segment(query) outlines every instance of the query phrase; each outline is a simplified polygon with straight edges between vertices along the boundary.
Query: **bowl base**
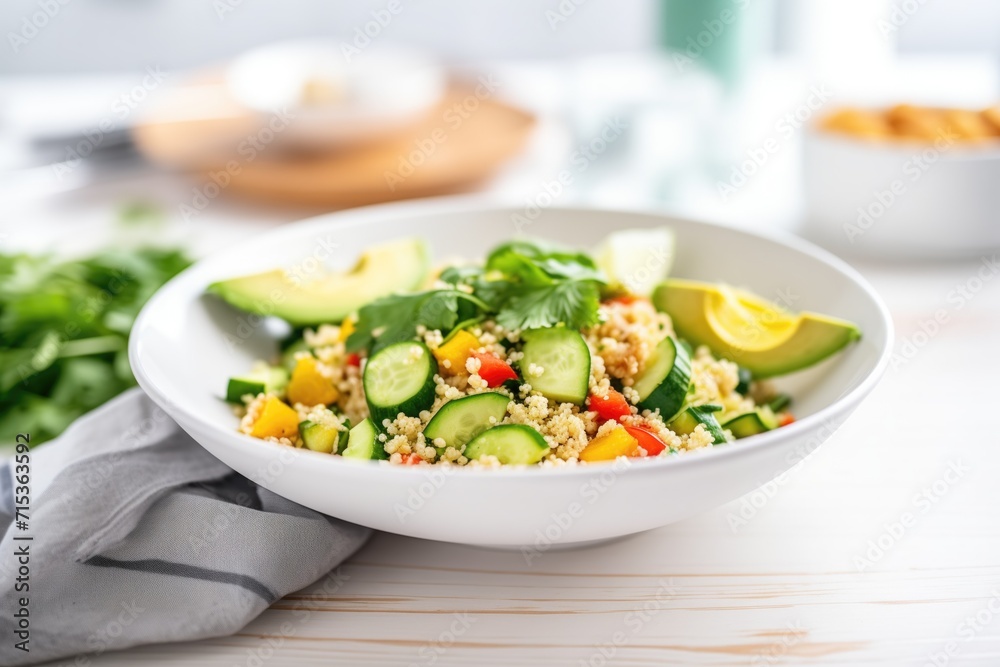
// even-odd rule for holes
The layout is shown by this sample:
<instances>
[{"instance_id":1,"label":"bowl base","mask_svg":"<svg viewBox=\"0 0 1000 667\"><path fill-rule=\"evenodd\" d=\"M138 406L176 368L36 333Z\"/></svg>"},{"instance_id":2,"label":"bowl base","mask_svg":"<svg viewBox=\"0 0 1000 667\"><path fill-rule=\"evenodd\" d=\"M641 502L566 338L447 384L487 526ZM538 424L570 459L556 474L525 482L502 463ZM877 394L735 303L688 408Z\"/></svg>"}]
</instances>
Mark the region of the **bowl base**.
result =
<instances>
[{"instance_id":1,"label":"bowl base","mask_svg":"<svg viewBox=\"0 0 1000 667\"><path fill-rule=\"evenodd\" d=\"M533 545L492 545L488 544L470 545L477 548L501 551L516 551L527 550L536 551L539 553L568 551L587 548L604 545L628 539L648 531L640 531L640 532L604 538L574 542L568 542L545 545L544 549Z\"/></svg>"}]
</instances>

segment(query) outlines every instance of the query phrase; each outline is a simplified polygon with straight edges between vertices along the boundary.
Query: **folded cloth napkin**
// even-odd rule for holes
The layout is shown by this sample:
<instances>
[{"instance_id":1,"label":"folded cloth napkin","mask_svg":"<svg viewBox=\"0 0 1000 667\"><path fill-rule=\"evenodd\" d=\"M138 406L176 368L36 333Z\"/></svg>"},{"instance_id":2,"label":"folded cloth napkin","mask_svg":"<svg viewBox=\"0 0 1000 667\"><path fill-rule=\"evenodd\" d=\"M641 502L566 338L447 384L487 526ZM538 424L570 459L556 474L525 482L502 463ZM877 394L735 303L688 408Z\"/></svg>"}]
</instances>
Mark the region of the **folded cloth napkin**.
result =
<instances>
[{"instance_id":1,"label":"folded cloth napkin","mask_svg":"<svg viewBox=\"0 0 1000 667\"><path fill-rule=\"evenodd\" d=\"M200 639L235 633L280 597L304 587L330 572L364 543L370 530L330 518L283 499L245 479L203 450L137 388L76 421L60 438L30 452L31 494L26 531L14 522L15 461L0 463L0 531L0 665L21 665L75 655L89 656L140 644ZM27 608L28 652L17 647L24 622L22 608Z\"/></svg>"}]
</instances>

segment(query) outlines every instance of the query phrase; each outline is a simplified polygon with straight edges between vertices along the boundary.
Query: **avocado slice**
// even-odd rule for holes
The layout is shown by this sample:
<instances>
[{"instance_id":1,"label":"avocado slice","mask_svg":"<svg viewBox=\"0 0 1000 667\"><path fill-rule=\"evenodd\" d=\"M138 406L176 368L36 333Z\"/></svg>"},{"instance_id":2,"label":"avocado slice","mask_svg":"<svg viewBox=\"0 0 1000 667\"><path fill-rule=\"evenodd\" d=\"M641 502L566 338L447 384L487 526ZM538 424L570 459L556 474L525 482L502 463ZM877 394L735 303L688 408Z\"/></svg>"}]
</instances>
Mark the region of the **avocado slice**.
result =
<instances>
[{"instance_id":1,"label":"avocado slice","mask_svg":"<svg viewBox=\"0 0 1000 667\"><path fill-rule=\"evenodd\" d=\"M676 334L694 343L707 345L716 356L731 360L750 371L754 378L766 378L786 374L809 367L832 355L861 337L858 326L845 320L809 312L793 314L751 293L726 286L687 280L671 279L660 284L653 293L653 301L657 308L671 316Z\"/></svg>"},{"instance_id":2,"label":"avocado slice","mask_svg":"<svg viewBox=\"0 0 1000 667\"><path fill-rule=\"evenodd\" d=\"M371 301L390 294L411 291L419 287L425 279L429 268L429 253L425 244L419 239L402 239L369 248L359 259L353 268L346 272L322 272L302 280L281 269L221 281L211 284L206 290L219 296L233 306L252 313L279 317L296 326L307 326L325 323L337 323Z\"/></svg>"}]
</instances>

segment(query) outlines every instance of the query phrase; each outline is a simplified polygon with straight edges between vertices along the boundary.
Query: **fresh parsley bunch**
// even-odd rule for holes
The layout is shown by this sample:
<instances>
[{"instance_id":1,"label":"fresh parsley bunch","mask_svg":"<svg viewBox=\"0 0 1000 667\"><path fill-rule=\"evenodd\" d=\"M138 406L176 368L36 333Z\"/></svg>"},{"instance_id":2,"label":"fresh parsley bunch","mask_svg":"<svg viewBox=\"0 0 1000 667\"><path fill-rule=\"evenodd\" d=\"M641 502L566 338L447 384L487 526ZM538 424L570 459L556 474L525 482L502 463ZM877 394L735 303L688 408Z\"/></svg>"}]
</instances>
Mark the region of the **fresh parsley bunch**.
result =
<instances>
[{"instance_id":1,"label":"fresh parsley bunch","mask_svg":"<svg viewBox=\"0 0 1000 667\"><path fill-rule=\"evenodd\" d=\"M98 406L135 383L127 360L127 337L139 309L161 285L188 265L190 261L177 250L145 249L133 251L112 250L82 260L60 261L48 256L0 255L0 443L13 441L17 433L30 432L32 445L55 437L80 415Z\"/></svg>"},{"instance_id":2,"label":"fresh parsley bunch","mask_svg":"<svg viewBox=\"0 0 1000 667\"><path fill-rule=\"evenodd\" d=\"M597 323L602 289L607 285L607 278L588 255L537 242L518 240L500 245L489 254L484 265L451 267L442 272L440 278L449 288L381 298L360 309L357 327L347 341L348 351L368 350L374 351L389 344L414 338L418 325L448 333L456 327L489 317L508 329L528 329L562 325L580 329Z\"/></svg>"}]
</instances>

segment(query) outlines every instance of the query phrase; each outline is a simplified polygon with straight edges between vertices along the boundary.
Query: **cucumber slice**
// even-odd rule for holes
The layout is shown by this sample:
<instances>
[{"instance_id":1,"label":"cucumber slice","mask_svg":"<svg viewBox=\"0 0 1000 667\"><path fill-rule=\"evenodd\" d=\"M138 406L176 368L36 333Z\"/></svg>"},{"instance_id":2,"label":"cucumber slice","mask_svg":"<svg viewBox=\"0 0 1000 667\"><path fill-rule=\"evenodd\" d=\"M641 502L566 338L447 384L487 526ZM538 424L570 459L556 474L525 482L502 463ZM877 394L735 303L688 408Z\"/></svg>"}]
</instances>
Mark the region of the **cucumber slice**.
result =
<instances>
[{"instance_id":1,"label":"cucumber slice","mask_svg":"<svg viewBox=\"0 0 1000 667\"><path fill-rule=\"evenodd\" d=\"M638 394L639 400L638 405L640 409L658 410L663 421L669 421L680 412L691 383L691 359L688 351L669 336L658 344L642 372L636 377L633 387Z\"/></svg>"},{"instance_id":2,"label":"cucumber slice","mask_svg":"<svg viewBox=\"0 0 1000 667\"><path fill-rule=\"evenodd\" d=\"M427 347L419 342L402 342L385 347L370 358L366 365L363 378L364 391L372 418L377 425L381 425L385 419L394 420L401 412L412 417L432 406L435 396L434 376L438 371L437 362Z\"/></svg>"},{"instance_id":3,"label":"cucumber slice","mask_svg":"<svg viewBox=\"0 0 1000 667\"><path fill-rule=\"evenodd\" d=\"M366 419L350 429L347 445L342 452L342 457L366 460L376 459L383 460L388 458L383 446L378 439L379 432L370 418Z\"/></svg>"},{"instance_id":4,"label":"cucumber slice","mask_svg":"<svg viewBox=\"0 0 1000 667\"><path fill-rule=\"evenodd\" d=\"M675 239L673 231L666 227L647 229L629 229L616 231L608 235L595 253L595 259L600 268L604 270L613 284L621 285L633 293L644 296L651 295L656 285L666 279L673 263Z\"/></svg>"},{"instance_id":5,"label":"cucumber slice","mask_svg":"<svg viewBox=\"0 0 1000 667\"><path fill-rule=\"evenodd\" d=\"M741 395L745 395L749 392L752 381L752 375L749 370L739 367L738 370L738 383L734 390Z\"/></svg>"},{"instance_id":6,"label":"cucumber slice","mask_svg":"<svg viewBox=\"0 0 1000 667\"><path fill-rule=\"evenodd\" d=\"M242 396L249 394L255 396L261 393L279 393L283 391L289 380L289 373L284 368L263 366L246 375L231 377L227 386L226 401L233 403L242 403Z\"/></svg>"},{"instance_id":7,"label":"cucumber slice","mask_svg":"<svg viewBox=\"0 0 1000 667\"><path fill-rule=\"evenodd\" d=\"M352 427L351 420L345 417L344 418L342 424L345 430L339 431L337 447L338 452L343 450L349 445L349 435Z\"/></svg>"},{"instance_id":8,"label":"cucumber slice","mask_svg":"<svg viewBox=\"0 0 1000 667\"><path fill-rule=\"evenodd\" d=\"M767 405L772 412L780 412L790 405L792 401L792 397L786 393L780 393L767 404Z\"/></svg>"},{"instance_id":9,"label":"cucumber slice","mask_svg":"<svg viewBox=\"0 0 1000 667\"><path fill-rule=\"evenodd\" d=\"M769 408L765 407L754 411L741 414L725 422L721 428L729 430L735 438L743 438L762 433L776 428L777 424L773 414Z\"/></svg>"},{"instance_id":10,"label":"cucumber slice","mask_svg":"<svg viewBox=\"0 0 1000 667\"><path fill-rule=\"evenodd\" d=\"M425 438L429 443L439 438L445 441L445 448L437 447L440 454L447 447L453 447L459 450L481 433L493 426L500 424L504 417L511 399L506 395L495 392L489 392L467 396L449 401L438 410L424 429Z\"/></svg>"},{"instance_id":11,"label":"cucumber slice","mask_svg":"<svg viewBox=\"0 0 1000 667\"><path fill-rule=\"evenodd\" d=\"M588 393L591 363L590 350L579 331L562 327L527 330L521 335L525 342L522 349L523 357L520 363L521 375L532 388L548 398L558 402L566 402L583 405ZM544 370L541 375L533 375L528 372L532 364Z\"/></svg>"},{"instance_id":12,"label":"cucumber slice","mask_svg":"<svg viewBox=\"0 0 1000 667\"><path fill-rule=\"evenodd\" d=\"M339 441L341 432L334 427L307 420L299 423L299 432L303 440L304 445L310 450L327 453L331 453L335 452L335 448Z\"/></svg>"},{"instance_id":13,"label":"cucumber slice","mask_svg":"<svg viewBox=\"0 0 1000 667\"><path fill-rule=\"evenodd\" d=\"M543 437L534 428L519 424L504 424L486 430L473 439L467 446L464 455L472 461L484 455L493 455L504 465L529 465L538 463L549 453L549 447Z\"/></svg>"},{"instance_id":14,"label":"cucumber slice","mask_svg":"<svg viewBox=\"0 0 1000 667\"><path fill-rule=\"evenodd\" d=\"M713 436L713 444L725 444L727 440L722 428L715 417L715 413L722 410L722 406L711 404L690 406L681 411L667 426L676 433L682 435L690 435L700 423Z\"/></svg>"}]
</instances>

